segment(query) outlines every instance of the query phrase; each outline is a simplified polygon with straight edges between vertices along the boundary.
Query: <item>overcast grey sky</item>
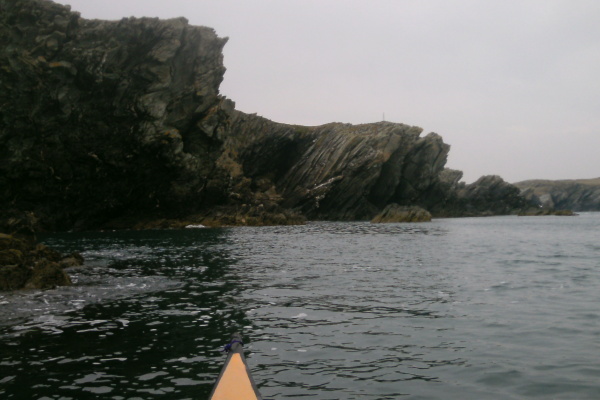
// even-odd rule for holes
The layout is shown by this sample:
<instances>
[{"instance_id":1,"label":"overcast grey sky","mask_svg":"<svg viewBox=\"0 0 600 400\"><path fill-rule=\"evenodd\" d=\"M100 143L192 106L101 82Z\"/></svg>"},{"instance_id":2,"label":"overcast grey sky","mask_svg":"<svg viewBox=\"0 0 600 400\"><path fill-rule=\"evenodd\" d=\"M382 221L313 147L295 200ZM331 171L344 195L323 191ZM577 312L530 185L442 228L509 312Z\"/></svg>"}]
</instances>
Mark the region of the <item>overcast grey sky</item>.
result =
<instances>
[{"instance_id":1,"label":"overcast grey sky","mask_svg":"<svg viewBox=\"0 0 600 400\"><path fill-rule=\"evenodd\" d=\"M434 131L452 146L447 166L464 171L464 180L470 183L482 175L496 174L511 182L527 179L567 179L600 177L600 0L213 0L58 0L63 4L69 4L85 18L116 19L129 16L170 18L184 16L194 25L210 26L222 37L230 37L224 51L227 72L220 92L236 102L238 110L261 115L277 122L307 125L318 125L330 122L367 123L385 120L420 126L427 132Z\"/></svg>"}]
</instances>

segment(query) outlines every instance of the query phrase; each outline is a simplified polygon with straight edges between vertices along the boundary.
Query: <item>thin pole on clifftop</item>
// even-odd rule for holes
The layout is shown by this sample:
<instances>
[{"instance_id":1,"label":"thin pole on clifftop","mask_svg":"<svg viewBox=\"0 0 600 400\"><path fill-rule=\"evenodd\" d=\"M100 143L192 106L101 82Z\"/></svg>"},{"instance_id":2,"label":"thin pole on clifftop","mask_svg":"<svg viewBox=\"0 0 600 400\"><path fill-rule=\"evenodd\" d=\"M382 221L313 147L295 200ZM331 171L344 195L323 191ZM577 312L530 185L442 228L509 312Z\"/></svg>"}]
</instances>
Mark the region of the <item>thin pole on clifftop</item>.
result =
<instances>
[{"instance_id":1,"label":"thin pole on clifftop","mask_svg":"<svg viewBox=\"0 0 600 400\"><path fill-rule=\"evenodd\" d=\"M383 116L382 121L385 122L385 113L383 113Z\"/></svg>"}]
</instances>

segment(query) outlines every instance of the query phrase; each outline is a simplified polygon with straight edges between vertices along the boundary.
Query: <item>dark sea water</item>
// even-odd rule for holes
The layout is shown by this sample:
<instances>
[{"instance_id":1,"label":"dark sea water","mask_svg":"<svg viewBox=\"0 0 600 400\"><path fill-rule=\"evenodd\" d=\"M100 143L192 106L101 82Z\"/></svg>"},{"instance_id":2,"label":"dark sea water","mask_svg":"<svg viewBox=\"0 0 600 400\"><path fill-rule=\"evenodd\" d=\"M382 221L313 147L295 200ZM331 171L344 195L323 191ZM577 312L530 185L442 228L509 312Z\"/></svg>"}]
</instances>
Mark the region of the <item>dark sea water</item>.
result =
<instances>
[{"instance_id":1,"label":"dark sea water","mask_svg":"<svg viewBox=\"0 0 600 400\"><path fill-rule=\"evenodd\" d=\"M0 399L206 399L225 358L220 350L233 332L242 331L246 339L246 354L255 379L266 399L600 399L600 213L584 213L576 217L503 217L436 220L422 224L312 223L305 226L129 232L68 233L43 237L44 242L64 252L81 251L86 259L86 267L70 270L75 286L53 290L0 293Z\"/></svg>"}]
</instances>

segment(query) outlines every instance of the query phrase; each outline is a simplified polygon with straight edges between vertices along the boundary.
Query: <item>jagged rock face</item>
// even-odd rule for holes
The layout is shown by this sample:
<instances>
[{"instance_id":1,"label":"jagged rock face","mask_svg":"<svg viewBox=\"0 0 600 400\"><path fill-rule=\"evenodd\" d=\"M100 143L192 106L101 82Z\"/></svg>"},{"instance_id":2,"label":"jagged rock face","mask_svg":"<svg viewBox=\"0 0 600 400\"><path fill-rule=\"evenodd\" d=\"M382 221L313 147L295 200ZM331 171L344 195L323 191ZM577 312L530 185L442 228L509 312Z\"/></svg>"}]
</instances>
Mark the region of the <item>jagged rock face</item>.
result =
<instances>
[{"instance_id":1,"label":"jagged rock face","mask_svg":"<svg viewBox=\"0 0 600 400\"><path fill-rule=\"evenodd\" d=\"M245 175L256 181L260 180L273 182L282 197L284 206L298 209L310 219L369 220L389 203L416 204L423 202L439 182L439 175L445 164L449 148L437 134L432 133L424 137L420 136L421 128L400 124L382 122L373 124L353 125L336 123L315 127L303 127L272 123L260 117L238 114L232 125L234 132L244 132L236 144ZM254 137L253 141L241 143L249 137Z\"/></svg>"},{"instance_id":2,"label":"jagged rock face","mask_svg":"<svg viewBox=\"0 0 600 400\"><path fill-rule=\"evenodd\" d=\"M600 211L600 178L595 179L579 180L529 180L513 184L520 189L522 195L546 209L582 211Z\"/></svg>"},{"instance_id":3,"label":"jagged rock face","mask_svg":"<svg viewBox=\"0 0 600 400\"><path fill-rule=\"evenodd\" d=\"M515 213L516 210L527 208L531 205L526 199L521 196L518 188L511 184L504 181L501 177L494 175L490 175L479 178L476 182L458 188L456 195L457 208L460 215L506 215Z\"/></svg>"},{"instance_id":4,"label":"jagged rock face","mask_svg":"<svg viewBox=\"0 0 600 400\"><path fill-rule=\"evenodd\" d=\"M191 205L224 195L217 190L210 194L210 182L227 120L225 109L234 107L217 94L225 69L222 63L222 48L226 40L217 37L212 29L189 26L186 20L128 19L112 22L82 19L68 8L43 0L0 0L0 31L0 170L1 202L7 206L35 212L45 226L50 229L94 226L112 216L135 211L141 213Z\"/></svg>"}]
</instances>

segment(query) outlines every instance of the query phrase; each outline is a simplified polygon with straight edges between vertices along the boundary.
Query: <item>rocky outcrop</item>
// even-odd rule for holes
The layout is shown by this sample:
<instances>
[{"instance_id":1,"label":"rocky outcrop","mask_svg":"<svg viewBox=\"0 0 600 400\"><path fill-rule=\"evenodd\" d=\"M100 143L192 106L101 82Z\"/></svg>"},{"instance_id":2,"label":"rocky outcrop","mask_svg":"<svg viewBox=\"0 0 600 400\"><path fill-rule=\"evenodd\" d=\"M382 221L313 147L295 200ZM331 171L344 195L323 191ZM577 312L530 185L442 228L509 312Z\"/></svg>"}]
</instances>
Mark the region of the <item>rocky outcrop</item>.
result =
<instances>
[{"instance_id":1,"label":"rocky outcrop","mask_svg":"<svg viewBox=\"0 0 600 400\"><path fill-rule=\"evenodd\" d=\"M146 18L115 21L84 20L66 7L43 0L1 0L0 5L0 124L0 197L5 211L15 208L35 212L42 228L57 229L94 227L112 218L127 214L182 214L202 203L218 203L225 194L219 180L222 174L216 168L222 136L227 129L227 113L234 105L219 95L219 86L224 73L222 49L227 40L217 37L212 29L190 26L184 18L163 21Z\"/></svg>"},{"instance_id":2,"label":"rocky outcrop","mask_svg":"<svg viewBox=\"0 0 600 400\"><path fill-rule=\"evenodd\" d=\"M483 176L471 184L460 182L462 175L461 171L446 170L441 175L438 193L440 201L433 204L428 208L434 216L443 217L481 216L502 215L513 215L532 206L531 202L520 195L519 189L496 175Z\"/></svg>"},{"instance_id":3,"label":"rocky outcrop","mask_svg":"<svg viewBox=\"0 0 600 400\"><path fill-rule=\"evenodd\" d=\"M422 128L402 124L383 122L360 125L334 123L316 127L306 127L277 124L260 117L236 113L232 126L232 135L226 143L226 147L236 148L244 176L259 184L281 194L283 207L298 210L310 219L369 220L389 203L410 204L425 202L439 182L439 175L443 170L449 148L435 132L421 137Z\"/></svg>"},{"instance_id":4,"label":"rocky outcrop","mask_svg":"<svg viewBox=\"0 0 600 400\"><path fill-rule=\"evenodd\" d=\"M520 196L520 190L513 185L505 181L500 177L496 175L490 175L479 178L476 182L459 188L456 195L460 208L465 215L505 215L512 214L516 211L530 206L527 200Z\"/></svg>"},{"instance_id":5,"label":"rocky outcrop","mask_svg":"<svg viewBox=\"0 0 600 400\"><path fill-rule=\"evenodd\" d=\"M24 288L31 289L46 289L58 286L70 285L71 281L64 269L83 264L83 259L80 254L76 253L64 256L42 244L37 244L31 241L0 233L0 290L12 290Z\"/></svg>"},{"instance_id":6,"label":"rocky outcrop","mask_svg":"<svg viewBox=\"0 0 600 400\"><path fill-rule=\"evenodd\" d=\"M84 20L70 9L47 0L0 0L0 188L0 230L10 232L10 222L15 216L29 215L34 230L152 227L179 227L189 224L216 225L301 223L304 219L370 220L388 204L418 205L437 215L475 215L479 213L506 213L518 203L510 185L486 178L472 185L460 184L461 172L444 169L450 147L435 132L422 136L422 128L387 122L359 125L335 123L312 127L281 124L234 110L234 103L218 93L225 72L222 49L228 39L219 38L211 28L190 26L184 18L168 20L127 18L120 21Z\"/></svg>"},{"instance_id":7,"label":"rocky outcrop","mask_svg":"<svg viewBox=\"0 0 600 400\"><path fill-rule=\"evenodd\" d=\"M410 222L427 222L431 221L432 217L430 213L422 208L414 206L410 207L402 206L394 203L385 207L383 211L370 221L373 223L387 223Z\"/></svg>"},{"instance_id":8,"label":"rocky outcrop","mask_svg":"<svg viewBox=\"0 0 600 400\"><path fill-rule=\"evenodd\" d=\"M600 211L600 178L594 179L570 180L529 180L513 184L520 189L521 195L545 209L585 211Z\"/></svg>"}]
</instances>

